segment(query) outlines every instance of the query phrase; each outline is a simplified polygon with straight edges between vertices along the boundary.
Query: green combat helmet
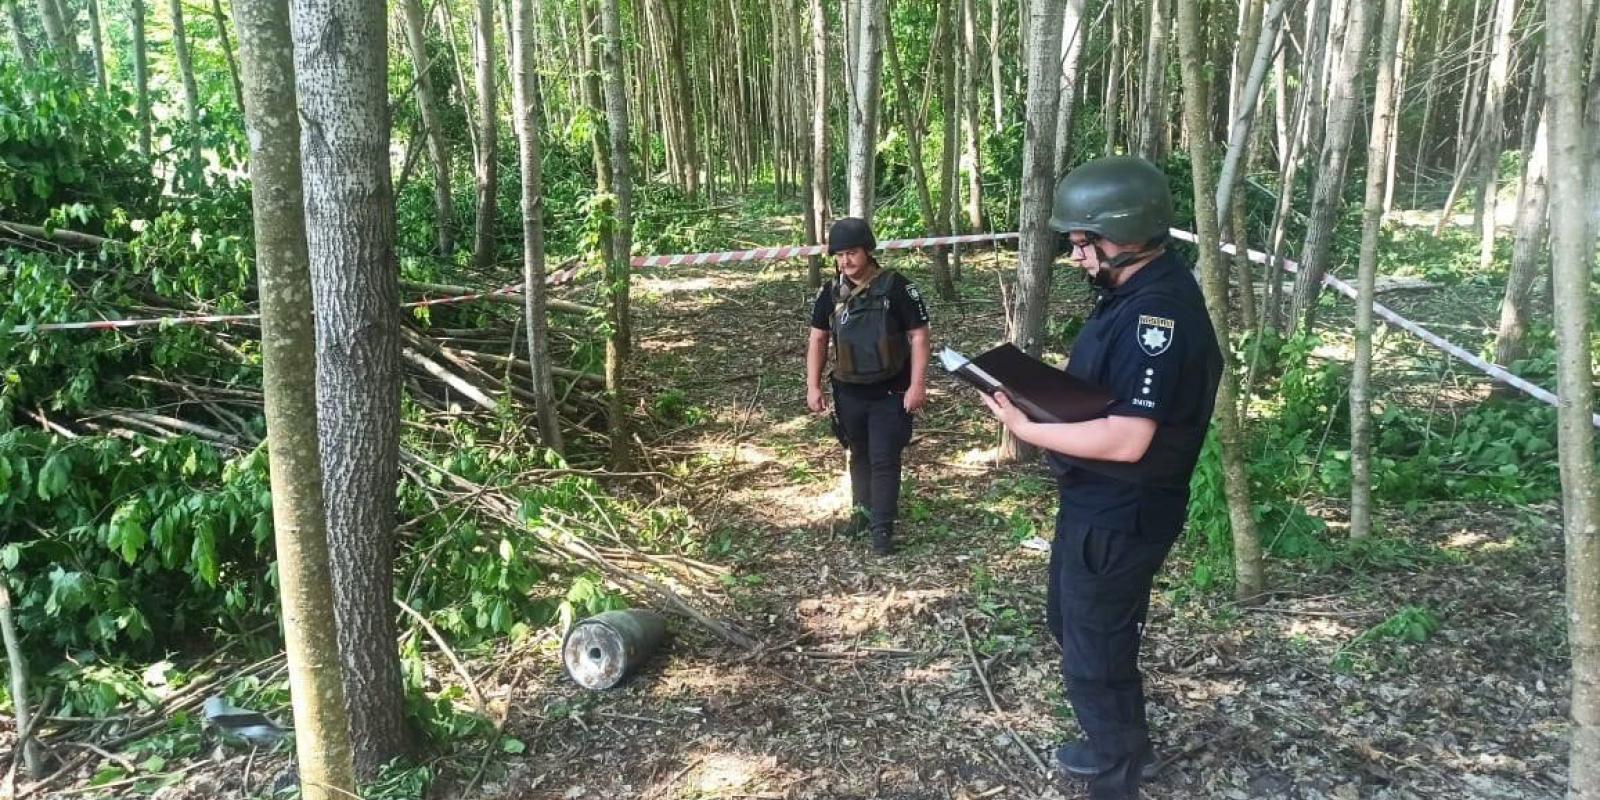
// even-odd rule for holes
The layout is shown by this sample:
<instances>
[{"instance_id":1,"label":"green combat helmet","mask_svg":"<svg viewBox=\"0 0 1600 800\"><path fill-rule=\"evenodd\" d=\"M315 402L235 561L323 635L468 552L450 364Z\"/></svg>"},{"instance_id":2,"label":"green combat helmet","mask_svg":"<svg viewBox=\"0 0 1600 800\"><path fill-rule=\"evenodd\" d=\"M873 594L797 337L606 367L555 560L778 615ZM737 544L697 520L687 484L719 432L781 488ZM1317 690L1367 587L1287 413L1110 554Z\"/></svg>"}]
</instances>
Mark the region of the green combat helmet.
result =
<instances>
[{"instance_id":1,"label":"green combat helmet","mask_svg":"<svg viewBox=\"0 0 1600 800\"><path fill-rule=\"evenodd\" d=\"M1163 172L1147 160L1133 156L1108 156L1085 162L1058 181L1055 191L1050 227L1058 232L1084 231L1121 245L1143 246L1166 237L1174 219L1173 203L1168 180Z\"/></svg>"}]
</instances>

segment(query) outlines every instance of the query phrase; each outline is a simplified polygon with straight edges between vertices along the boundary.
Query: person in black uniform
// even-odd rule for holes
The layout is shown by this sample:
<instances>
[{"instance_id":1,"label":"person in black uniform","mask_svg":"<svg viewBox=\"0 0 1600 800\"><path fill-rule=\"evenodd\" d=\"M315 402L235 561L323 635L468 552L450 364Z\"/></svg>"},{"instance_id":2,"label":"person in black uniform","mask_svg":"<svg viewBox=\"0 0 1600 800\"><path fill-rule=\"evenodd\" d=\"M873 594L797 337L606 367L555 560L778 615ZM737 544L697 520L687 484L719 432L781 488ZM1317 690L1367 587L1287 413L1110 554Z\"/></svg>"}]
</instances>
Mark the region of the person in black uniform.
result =
<instances>
[{"instance_id":1,"label":"person in black uniform","mask_svg":"<svg viewBox=\"0 0 1600 800\"><path fill-rule=\"evenodd\" d=\"M1084 737L1057 750L1057 764L1064 773L1090 781L1091 798L1134 797L1144 770L1153 762L1138 655L1153 579L1185 524L1190 480L1211 418L1222 365L1221 352L1199 288L1186 261L1165 246L1174 211L1167 179L1156 166L1136 157L1106 157L1079 166L1057 184L1050 224L1100 295L1071 350L1066 371L1108 389L1120 399L1103 418L1072 424L1038 424L1029 420L1002 394L984 399L1000 422L1021 440L1045 449L1057 479L1060 504L1050 562L1047 623L1061 648L1064 685Z\"/></svg>"},{"instance_id":2,"label":"person in black uniform","mask_svg":"<svg viewBox=\"0 0 1600 800\"><path fill-rule=\"evenodd\" d=\"M882 269L873 254L877 244L868 224L859 218L842 218L829 227L828 250L838 269L838 278L823 285L814 302L806 364L807 406L813 413L826 413L829 404L821 388L831 340L834 359L831 381L834 403L833 428L847 450L853 504L854 530L864 521L870 525L872 547L877 554L891 554L901 479L901 452L911 439L913 417L925 403L925 374L930 352L928 312L917 288L899 272Z\"/></svg>"}]
</instances>

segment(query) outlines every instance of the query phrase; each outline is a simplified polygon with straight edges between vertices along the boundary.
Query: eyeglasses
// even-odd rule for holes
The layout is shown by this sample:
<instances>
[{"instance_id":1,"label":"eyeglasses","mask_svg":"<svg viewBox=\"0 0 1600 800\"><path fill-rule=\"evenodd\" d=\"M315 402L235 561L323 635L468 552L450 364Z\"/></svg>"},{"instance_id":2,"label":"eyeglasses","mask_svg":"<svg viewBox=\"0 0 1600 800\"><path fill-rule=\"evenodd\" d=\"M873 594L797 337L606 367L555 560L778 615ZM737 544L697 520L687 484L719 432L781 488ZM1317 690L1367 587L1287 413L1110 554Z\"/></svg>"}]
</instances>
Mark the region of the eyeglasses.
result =
<instances>
[{"instance_id":1,"label":"eyeglasses","mask_svg":"<svg viewBox=\"0 0 1600 800\"><path fill-rule=\"evenodd\" d=\"M1100 235L1092 232L1082 232L1082 241L1074 241L1070 235L1064 233L1059 236L1058 250L1059 254L1069 254L1092 247L1103 238Z\"/></svg>"}]
</instances>

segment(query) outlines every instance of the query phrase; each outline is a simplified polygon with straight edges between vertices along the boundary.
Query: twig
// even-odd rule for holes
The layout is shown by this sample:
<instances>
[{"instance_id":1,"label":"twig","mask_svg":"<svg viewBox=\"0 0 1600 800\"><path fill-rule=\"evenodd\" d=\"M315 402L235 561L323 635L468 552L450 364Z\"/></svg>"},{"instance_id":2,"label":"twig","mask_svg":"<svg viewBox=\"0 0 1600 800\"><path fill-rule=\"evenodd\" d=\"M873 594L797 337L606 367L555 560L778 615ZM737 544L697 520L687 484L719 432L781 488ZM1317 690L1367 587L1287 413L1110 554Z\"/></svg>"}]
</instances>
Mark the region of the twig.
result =
<instances>
[{"instance_id":1,"label":"twig","mask_svg":"<svg viewBox=\"0 0 1600 800\"><path fill-rule=\"evenodd\" d=\"M411 347L402 347L402 355L420 367L430 375L453 388L489 412L494 413L498 411L498 406L484 391Z\"/></svg>"},{"instance_id":2,"label":"twig","mask_svg":"<svg viewBox=\"0 0 1600 800\"><path fill-rule=\"evenodd\" d=\"M487 704L478 686L459 658L434 626L424 617L410 606L397 598L393 602L416 621L429 635L439 647L466 684L482 717L492 721Z\"/></svg>"},{"instance_id":3,"label":"twig","mask_svg":"<svg viewBox=\"0 0 1600 800\"><path fill-rule=\"evenodd\" d=\"M986 675L977 657L965 618L960 621L966 648L971 664L994 714L995 722L1001 726L1012 740L1021 748L1043 775L1051 774L1043 761L1015 730L999 719L1003 713L993 693Z\"/></svg>"},{"instance_id":4,"label":"twig","mask_svg":"<svg viewBox=\"0 0 1600 800\"><path fill-rule=\"evenodd\" d=\"M138 772L138 767L125 757L110 752L88 742L74 742L63 743L68 746L87 750L107 760L115 762L130 773Z\"/></svg>"}]
</instances>

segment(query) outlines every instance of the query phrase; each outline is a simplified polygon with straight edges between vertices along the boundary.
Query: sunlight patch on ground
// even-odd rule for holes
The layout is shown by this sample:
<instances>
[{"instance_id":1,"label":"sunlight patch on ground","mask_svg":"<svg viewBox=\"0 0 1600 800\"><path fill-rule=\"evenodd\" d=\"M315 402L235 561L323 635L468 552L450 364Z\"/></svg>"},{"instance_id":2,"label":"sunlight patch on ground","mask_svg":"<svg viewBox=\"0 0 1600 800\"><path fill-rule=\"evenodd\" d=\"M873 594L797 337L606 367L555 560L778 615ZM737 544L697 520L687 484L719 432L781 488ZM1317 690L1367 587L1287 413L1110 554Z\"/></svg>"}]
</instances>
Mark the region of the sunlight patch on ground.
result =
<instances>
[{"instance_id":1,"label":"sunlight patch on ground","mask_svg":"<svg viewBox=\"0 0 1600 800\"><path fill-rule=\"evenodd\" d=\"M1356 634L1356 630L1334 619L1310 617L1289 619L1279 626L1280 633L1286 638L1295 639L1324 641L1343 640Z\"/></svg>"},{"instance_id":2,"label":"sunlight patch on ground","mask_svg":"<svg viewBox=\"0 0 1600 800\"><path fill-rule=\"evenodd\" d=\"M852 637L877 629L883 629L893 620L919 616L954 595L955 589L951 588L902 590L892 589L886 593L862 594L831 594L800 600L795 606L797 617L802 629L826 638L840 631Z\"/></svg>"}]
</instances>

